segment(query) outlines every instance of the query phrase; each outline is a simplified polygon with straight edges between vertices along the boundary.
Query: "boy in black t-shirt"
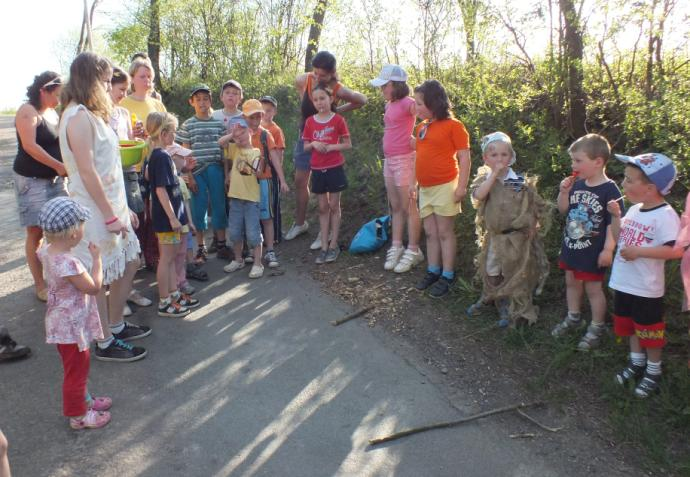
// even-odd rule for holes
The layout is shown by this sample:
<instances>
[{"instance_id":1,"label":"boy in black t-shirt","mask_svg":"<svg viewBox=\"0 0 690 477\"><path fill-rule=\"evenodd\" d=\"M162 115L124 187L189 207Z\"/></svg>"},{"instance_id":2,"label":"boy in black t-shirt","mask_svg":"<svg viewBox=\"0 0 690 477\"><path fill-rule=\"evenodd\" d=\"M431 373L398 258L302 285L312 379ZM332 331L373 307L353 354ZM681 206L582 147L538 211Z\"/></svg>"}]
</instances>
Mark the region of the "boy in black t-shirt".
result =
<instances>
[{"instance_id":1,"label":"boy in black t-shirt","mask_svg":"<svg viewBox=\"0 0 690 477\"><path fill-rule=\"evenodd\" d=\"M607 203L622 197L617 185L606 176L605 168L611 154L610 145L604 137L594 134L589 134L580 138L571 145L568 151L571 157L573 173L560 183L557 202L560 213L567 216L558 268L565 270L568 313L566 318L552 329L552 336L559 337L582 324L581 306L583 296L586 292L591 308L592 320L578 346L578 350L590 350L598 345L604 330L606 299L602 285L606 267L611 266L615 244L610 230L611 216L607 210Z\"/></svg>"}]
</instances>

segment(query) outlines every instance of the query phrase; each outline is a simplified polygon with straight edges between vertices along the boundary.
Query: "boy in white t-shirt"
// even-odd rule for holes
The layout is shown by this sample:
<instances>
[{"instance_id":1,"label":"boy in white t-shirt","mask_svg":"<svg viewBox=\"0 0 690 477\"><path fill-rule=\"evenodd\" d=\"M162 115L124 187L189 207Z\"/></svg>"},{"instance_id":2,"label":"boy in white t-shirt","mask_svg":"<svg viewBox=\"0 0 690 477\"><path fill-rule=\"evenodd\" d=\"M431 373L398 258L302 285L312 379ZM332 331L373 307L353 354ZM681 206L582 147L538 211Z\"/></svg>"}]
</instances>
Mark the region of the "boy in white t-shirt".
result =
<instances>
[{"instance_id":1,"label":"boy in white t-shirt","mask_svg":"<svg viewBox=\"0 0 690 477\"><path fill-rule=\"evenodd\" d=\"M639 380L634 391L636 397L645 398L658 391L661 378L661 364L662 348L666 344L663 301L665 288L664 277L664 260L681 258L683 252L673 247L679 228L680 221L677 214L664 198L670 191L676 176L676 169L672 161L662 154L651 153L633 157L616 155L617 159L626 164L623 185L626 198L634 204L621 220L621 209L617 200L609 202L607 207L612 216L612 232L618 247L613 264L609 285L615 292L614 305L614 331L619 336L629 337L630 359L629 365L615 376L616 381L622 385Z\"/></svg>"}]
</instances>

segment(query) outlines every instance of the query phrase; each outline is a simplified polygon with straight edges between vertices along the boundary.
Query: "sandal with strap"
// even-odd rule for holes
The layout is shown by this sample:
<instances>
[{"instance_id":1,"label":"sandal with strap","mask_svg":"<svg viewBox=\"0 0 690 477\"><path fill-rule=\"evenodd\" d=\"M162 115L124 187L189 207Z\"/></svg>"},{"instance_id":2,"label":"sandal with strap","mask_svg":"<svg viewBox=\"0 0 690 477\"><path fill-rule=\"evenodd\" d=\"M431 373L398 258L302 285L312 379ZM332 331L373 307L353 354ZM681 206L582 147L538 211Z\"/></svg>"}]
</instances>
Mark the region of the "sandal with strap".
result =
<instances>
[{"instance_id":1,"label":"sandal with strap","mask_svg":"<svg viewBox=\"0 0 690 477\"><path fill-rule=\"evenodd\" d=\"M588 351L596 348L600 345L601 338L604 332L604 327L591 324L590 323L585 334L580 341L578 345L578 351Z\"/></svg>"},{"instance_id":2,"label":"sandal with strap","mask_svg":"<svg viewBox=\"0 0 690 477\"><path fill-rule=\"evenodd\" d=\"M109 397L95 397L88 395L87 398L87 408L95 411L100 412L106 411L110 409L112 405L112 399Z\"/></svg>"},{"instance_id":3,"label":"sandal with strap","mask_svg":"<svg viewBox=\"0 0 690 477\"><path fill-rule=\"evenodd\" d=\"M638 379L643 376L646 366L638 366L629 361L628 366L621 371L615 375L615 381L621 385L625 385L630 382Z\"/></svg>"},{"instance_id":4,"label":"sandal with strap","mask_svg":"<svg viewBox=\"0 0 690 477\"><path fill-rule=\"evenodd\" d=\"M111 416L108 411L101 412L89 409L83 417L79 418L70 418L70 428L77 430L102 428L110 422Z\"/></svg>"},{"instance_id":5,"label":"sandal with strap","mask_svg":"<svg viewBox=\"0 0 690 477\"><path fill-rule=\"evenodd\" d=\"M635 396L639 398L646 398L654 394L658 394L660 391L660 387L661 375L652 375L648 373L645 373L643 378L638 384L634 391Z\"/></svg>"},{"instance_id":6,"label":"sandal with strap","mask_svg":"<svg viewBox=\"0 0 690 477\"><path fill-rule=\"evenodd\" d=\"M195 263L198 264L202 264L206 262L208 257L208 252L205 246L203 245L202 245L198 247L197 252L195 258Z\"/></svg>"}]
</instances>

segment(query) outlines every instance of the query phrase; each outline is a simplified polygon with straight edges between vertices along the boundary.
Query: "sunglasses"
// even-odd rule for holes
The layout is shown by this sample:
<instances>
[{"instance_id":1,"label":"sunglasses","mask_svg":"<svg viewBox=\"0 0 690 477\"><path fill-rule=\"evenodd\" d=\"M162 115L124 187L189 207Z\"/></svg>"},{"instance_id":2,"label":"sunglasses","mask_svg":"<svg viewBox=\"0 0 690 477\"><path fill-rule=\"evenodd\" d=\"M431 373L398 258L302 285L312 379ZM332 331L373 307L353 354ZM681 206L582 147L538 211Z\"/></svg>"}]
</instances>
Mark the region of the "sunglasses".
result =
<instances>
[{"instance_id":1,"label":"sunglasses","mask_svg":"<svg viewBox=\"0 0 690 477\"><path fill-rule=\"evenodd\" d=\"M62 80L59 76L51 80L42 86L41 89L44 89L49 87L58 85L62 85Z\"/></svg>"},{"instance_id":2,"label":"sunglasses","mask_svg":"<svg viewBox=\"0 0 690 477\"><path fill-rule=\"evenodd\" d=\"M428 127L429 129L430 122L427 122L423 124L419 131L419 139L422 140L424 139L427 133Z\"/></svg>"}]
</instances>

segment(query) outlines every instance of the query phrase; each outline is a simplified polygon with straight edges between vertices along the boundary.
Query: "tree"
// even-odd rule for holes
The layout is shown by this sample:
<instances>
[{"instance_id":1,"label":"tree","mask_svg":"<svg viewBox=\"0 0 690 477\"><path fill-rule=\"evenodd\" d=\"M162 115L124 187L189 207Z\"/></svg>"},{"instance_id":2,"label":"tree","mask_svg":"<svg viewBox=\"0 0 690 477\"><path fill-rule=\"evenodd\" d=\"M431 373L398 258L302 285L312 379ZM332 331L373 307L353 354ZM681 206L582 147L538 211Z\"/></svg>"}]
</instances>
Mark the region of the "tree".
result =
<instances>
[{"instance_id":1,"label":"tree","mask_svg":"<svg viewBox=\"0 0 690 477\"><path fill-rule=\"evenodd\" d=\"M305 55L305 72L308 72L312 69L311 64L313 58L318 49L319 42L325 16L328 0L318 0L313 11Z\"/></svg>"},{"instance_id":2,"label":"tree","mask_svg":"<svg viewBox=\"0 0 690 477\"><path fill-rule=\"evenodd\" d=\"M155 82L156 88L159 92L161 89L160 62L160 50L161 46L160 29L160 7L159 0L150 0L149 11L150 24L147 44L148 48L148 55L151 61L155 75Z\"/></svg>"},{"instance_id":3,"label":"tree","mask_svg":"<svg viewBox=\"0 0 690 477\"><path fill-rule=\"evenodd\" d=\"M92 26L93 18L96 8L101 0L93 0L90 10L89 8L87 0L83 0L83 16L80 37L77 47L77 54L87 51L93 51L93 35Z\"/></svg>"},{"instance_id":4,"label":"tree","mask_svg":"<svg viewBox=\"0 0 690 477\"><path fill-rule=\"evenodd\" d=\"M478 16L480 9L483 5L482 0L458 0L458 2L461 13L464 28L466 52L466 61L469 62L474 61L477 57L477 47L476 43Z\"/></svg>"},{"instance_id":5,"label":"tree","mask_svg":"<svg viewBox=\"0 0 690 477\"><path fill-rule=\"evenodd\" d=\"M573 0L558 0L564 27L564 58L567 75L567 116L570 135L575 138L586 135L586 97L583 85L583 58L584 54L583 39L583 33L580 20L580 14L575 8Z\"/></svg>"}]
</instances>

